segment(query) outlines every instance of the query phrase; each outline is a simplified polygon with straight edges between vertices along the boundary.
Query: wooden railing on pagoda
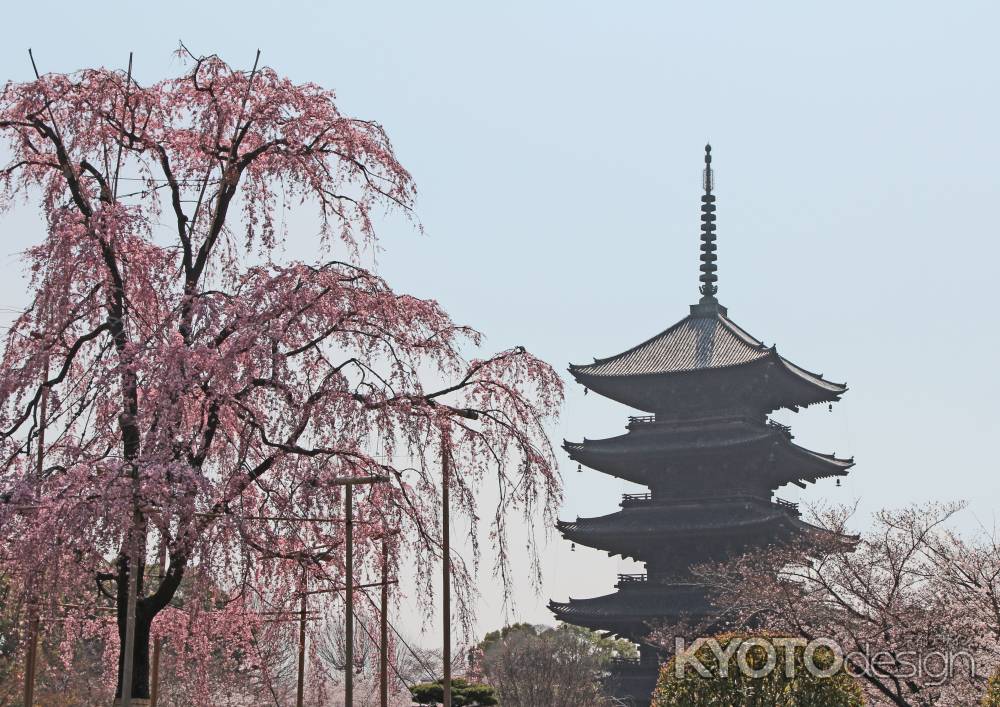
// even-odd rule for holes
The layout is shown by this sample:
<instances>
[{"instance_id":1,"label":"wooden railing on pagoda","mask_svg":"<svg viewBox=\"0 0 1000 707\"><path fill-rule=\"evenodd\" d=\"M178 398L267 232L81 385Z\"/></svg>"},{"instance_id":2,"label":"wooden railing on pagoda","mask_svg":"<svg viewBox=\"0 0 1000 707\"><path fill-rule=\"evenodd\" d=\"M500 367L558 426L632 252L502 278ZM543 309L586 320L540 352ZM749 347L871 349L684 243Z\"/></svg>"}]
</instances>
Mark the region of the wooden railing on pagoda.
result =
<instances>
[{"instance_id":1,"label":"wooden railing on pagoda","mask_svg":"<svg viewBox=\"0 0 1000 707\"><path fill-rule=\"evenodd\" d=\"M657 416L652 415L633 416L629 416L627 427L630 428L652 424L657 422ZM782 432L789 440L793 438L791 427L769 418L766 421L767 426ZM748 420L748 418L741 416L724 416L712 419L718 422L724 422L738 420ZM701 420L704 422L709 420Z\"/></svg>"},{"instance_id":2,"label":"wooden railing on pagoda","mask_svg":"<svg viewBox=\"0 0 1000 707\"><path fill-rule=\"evenodd\" d=\"M647 493L631 494L627 493L622 495L620 506L624 508L633 506L646 505L652 503L652 493L646 492Z\"/></svg>"},{"instance_id":3,"label":"wooden railing on pagoda","mask_svg":"<svg viewBox=\"0 0 1000 707\"><path fill-rule=\"evenodd\" d=\"M638 672L646 668L639 659L619 657L614 657L607 662L614 672L621 674L623 673Z\"/></svg>"},{"instance_id":4,"label":"wooden railing on pagoda","mask_svg":"<svg viewBox=\"0 0 1000 707\"><path fill-rule=\"evenodd\" d=\"M779 498L767 498L762 496L746 495L734 495L732 496L701 496L678 498L672 499L676 502L689 503L695 503L707 501L724 501L747 500L770 502L797 515L802 515L798 504ZM649 505L653 503L653 497L651 492L633 494L627 493L622 495L620 504L621 508Z\"/></svg>"},{"instance_id":5,"label":"wooden railing on pagoda","mask_svg":"<svg viewBox=\"0 0 1000 707\"><path fill-rule=\"evenodd\" d=\"M648 575L644 573L639 573L635 574L618 574L618 586L626 584L639 584L648 582Z\"/></svg>"},{"instance_id":6,"label":"wooden railing on pagoda","mask_svg":"<svg viewBox=\"0 0 1000 707\"><path fill-rule=\"evenodd\" d=\"M772 419L768 419L767 424L769 427L774 428L782 432L789 440L794 439L791 431L791 427L778 422Z\"/></svg>"},{"instance_id":7,"label":"wooden railing on pagoda","mask_svg":"<svg viewBox=\"0 0 1000 707\"><path fill-rule=\"evenodd\" d=\"M651 424L656 422L656 415L645 415L643 416L629 416L627 426L630 428L634 426L641 425Z\"/></svg>"},{"instance_id":8,"label":"wooden railing on pagoda","mask_svg":"<svg viewBox=\"0 0 1000 707\"><path fill-rule=\"evenodd\" d=\"M799 504L795 503L779 498L774 498L772 502L781 507L791 511L796 515L801 515Z\"/></svg>"}]
</instances>

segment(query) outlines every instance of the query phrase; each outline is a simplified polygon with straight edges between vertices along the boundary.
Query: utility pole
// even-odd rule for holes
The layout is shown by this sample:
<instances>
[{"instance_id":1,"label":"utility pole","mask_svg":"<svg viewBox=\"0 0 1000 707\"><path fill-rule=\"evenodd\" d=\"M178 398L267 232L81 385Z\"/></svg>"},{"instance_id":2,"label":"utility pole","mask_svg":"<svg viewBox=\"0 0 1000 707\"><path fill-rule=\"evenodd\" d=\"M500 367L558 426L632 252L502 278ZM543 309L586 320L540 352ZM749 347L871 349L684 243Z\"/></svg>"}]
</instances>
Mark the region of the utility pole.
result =
<instances>
[{"instance_id":1,"label":"utility pole","mask_svg":"<svg viewBox=\"0 0 1000 707\"><path fill-rule=\"evenodd\" d=\"M353 550L353 484L348 484L345 490L346 550L346 556L345 633L346 650L345 669L345 707L353 707L353 670L354 648L354 615L353 608L354 588L353 567L354 563Z\"/></svg>"},{"instance_id":2,"label":"utility pole","mask_svg":"<svg viewBox=\"0 0 1000 707\"><path fill-rule=\"evenodd\" d=\"M442 538L443 568L442 581L443 623L443 707L452 707L451 694L451 640L450 621L451 617L450 606L450 541L449 460L447 446L442 438Z\"/></svg>"},{"instance_id":3,"label":"utility pole","mask_svg":"<svg viewBox=\"0 0 1000 707\"><path fill-rule=\"evenodd\" d=\"M131 707L135 637L135 630L138 576L140 569L139 533L141 524L137 507L138 501L138 470L134 468L131 525L127 538L127 552L128 588L126 614L126 633L123 649L121 696L120 707Z\"/></svg>"},{"instance_id":4,"label":"utility pole","mask_svg":"<svg viewBox=\"0 0 1000 707\"><path fill-rule=\"evenodd\" d=\"M40 622L36 597L32 595L31 600L34 605L29 609L28 634L28 642L25 655L24 698L24 707L34 707L34 689L37 664L37 652L40 630ZM43 387L39 405L39 426L37 442L36 481L36 488L35 492L36 502L40 501L40 487L43 479L45 431L46 426L48 387ZM43 368L43 386L48 377L48 357L46 356Z\"/></svg>"},{"instance_id":5,"label":"utility pole","mask_svg":"<svg viewBox=\"0 0 1000 707\"><path fill-rule=\"evenodd\" d=\"M27 643L25 655L24 694L24 703L26 707L34 707L34 688L37 657L37 648L40 630L40 623L37 613L37 607L32 607L28 622Z\"/></svg>"},{"instance_id":6,"label":"utility pole","mask_svg":"<svg viewBox=\"0 0 1000 707\"><path fill-rule=\"evenodd\" d=\"M302 589L302 595L300 601L299 635L298 658L298 671L297 686L296 707L303 707L304 701L304 683L305 663L307 608L307 596L308 592L307 577L305 570L303 570Z\"/></svg>"},{"instance_id":7,"label":"utility pole","mask_svg":"<svg viewBox=\"0 0 1000 707\"><path fill-rule=\"evenodd\" d=\"M353 532L354 521L353 514L353 488L355 484L363 484L384 483L389 481L389 476L370 476L359 480L350 480L346 483L345 504L346 563L345 602L345 639L346 645L345 668L345 707L353 707L354 620L354 555ZM383 583L383 593L386 587Z\"/></svg>"},{"instance_id":8,"label":"utility pole","mask_svg":"<svg viewBox=\"0 0 1000 707\"><path fill-rule=\"evenodd\" d=\"M292 613L299 613L300 629L300 641L298 682L299 688L298 695L300 699L304 693L304 678L305 634L306 622L314 618L306 608L305 596L316 594L324 594L345 591L347 586L343 587L333 587L309 590L304 592L299 612L268 612L277 614ZM376 583L355 584L354 589L364 589L381 586L384 582L374 582ZM389 584L394 584L398 580L384 580ZM301 704L297 698L297 707Z\"/></svg>"},{"instance_id":9,"label":"utility pole","mask_svg":"<svg viewBox=\"0 0 1000 707\"><path fill-rule=\"evenodd\" d=\"M162 640L160 637L156 637L153 642L151 671L150 680L151 684L150 691L150 707L157 707L158 703L159 689L159 668ZM160 541L158 566L159 568L159 580L163 580L166 568L166 541L165 536L162 536Z\"/></svg>"},{"instance_id":10,"label":"utility pole","mask_svg":"<svg viewBox=\"0 0 1000 707\"><path fill-rule=\"evenodd\" d=\"M388 562L389 556L387 539L384 535L382 539L382 575L380 617L380 707L388 707L388 623L387 619L388 607Z\"/></svg>"},{"instance_id":11,"label":"utility pole","mask_svg":"<svg viewBox=\"0 0 1000 707\"><path fill-rule=\"evenodd\" d=\"M29 606L28 637L28 643L25 656L24 697L24 707L34 707L34 688L37 659L37 647L40 630L40 621L38 615L38 608L37 604L33 607ZM44 436L48 388L45 384L48 378L49 368L49 360L47 352L43 362L42 390L40 404L39 426L36 475L37 475L35 494L37 504L40 500L40 487L42 480L44 449ZM36 80L40 80L40 75L30 46L28 52ZM46 103L54 130L58 130L50 106ZM36 592L32 592L29 596L31 603L36 601Z\"/></svg>"},{"instance_id":12,"label":"utility pole","mask_svg":"<svg viewBox=\"0 0 1000 707\"><path fill-rule=\"evenodd\" d=\"M347 651L345 671L345 702L348 707L352 707L353 695L353 594L354 587L353 576L353 486L388 482L390 477L382 475L343 478L330 481L329 485L345 485L345 510L347 566L346 603L345 613L347 640ZM304 577L300 607L300 628L298 662L297 695L296 707L302 707L304 698L304 684L307 608L307 596L311 593L322 593L341 590L337 589L323 589L309 592Z\"/></svg>"},{"instance_id":13,"label":"utility pole","mask_svg":"<svg viewBox=\"0 0 1000 707\"><path fill-rule=\"evenodd\" d=\"M138 508L139 498L139 470L137 464L133 458L131 466L133 481L131 531L127 534L128 549L128 591L126 613L126 631L123 651L121 697L121 707L131 707L135 637L136 606L138 589L138 575L141 569L140 553L145 554L145 537L140 545L139 536L140 530L145 534L145 527L141 520ZM130 51L123 111L127 114L132 78L132 67L133 57ZM119 141L113 188L113 200L117 201L118 177L121 164L122 145ZM125 411L131 415L135 411ZM125 114L121 120L125 123Z\"/></svg>"}]
</instances>

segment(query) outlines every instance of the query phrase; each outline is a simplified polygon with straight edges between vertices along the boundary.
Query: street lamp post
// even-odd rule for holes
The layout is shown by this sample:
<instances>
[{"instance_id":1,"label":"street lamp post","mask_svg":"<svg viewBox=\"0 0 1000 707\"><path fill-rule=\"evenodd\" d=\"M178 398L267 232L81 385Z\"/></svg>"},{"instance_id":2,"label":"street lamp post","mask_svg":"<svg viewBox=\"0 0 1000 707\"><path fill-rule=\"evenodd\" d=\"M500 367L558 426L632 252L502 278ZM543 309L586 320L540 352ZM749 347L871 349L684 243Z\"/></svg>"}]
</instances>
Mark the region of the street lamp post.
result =
<instances>
[{"instance_id":1,"label":"street lamp post","mask_svg":"<svg viewBox=\"0 0 1000 707\"><path fill-rule=\"evenodd\" d=\"M449 460L447 447L442 441L442 549L443 559L442 582L443 624L443 707L452 707L451 694L451 640L450 621L451 617L450 606L450 517L449 480Z\"/></svg>"}]
</instances>

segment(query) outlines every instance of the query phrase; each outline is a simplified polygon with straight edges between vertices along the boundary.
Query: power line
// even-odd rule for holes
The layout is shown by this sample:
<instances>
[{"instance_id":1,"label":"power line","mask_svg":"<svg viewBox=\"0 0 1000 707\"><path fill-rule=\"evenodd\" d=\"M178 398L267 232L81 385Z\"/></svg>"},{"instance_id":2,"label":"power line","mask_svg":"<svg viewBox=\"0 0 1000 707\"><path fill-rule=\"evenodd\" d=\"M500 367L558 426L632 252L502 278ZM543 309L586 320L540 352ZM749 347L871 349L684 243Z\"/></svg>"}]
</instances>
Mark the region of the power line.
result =
<instances>
[{"instance_id":1,"label":"power line","mask_svg":"<svg viewBox=\"0 0 1000 707\"><path fill-rule=\"evenodd\" d=\"M373 635L365 623L358 617L357 613L352 611L358 623L363 629L373 643L377 642ZM397 678L408 688L413 687L399 672L396 666L390 663L393 671ZM420 662L419 657L414 654L414 657ZM393 626L393 631L396 632L397 636L399 635ZM401 636L400 639L406 645ZM434 679L432 673L430 679ZM392 627L391 623L388 624ZM408 650L409 646L407 646Z\"/></svg>"},{"instance_id":2,"label":"power line","mask_svg":"<svg viewBox=\"0 0 1000 707\"><path fill-rule=\"evenodd\" d=\"M391 622L387 621L389 627L410 653L417 661L431 680L435 680L435 674L407 642ZM361 593L377 610L379 607L363 588Z\"/></svg>"}]
</instances>

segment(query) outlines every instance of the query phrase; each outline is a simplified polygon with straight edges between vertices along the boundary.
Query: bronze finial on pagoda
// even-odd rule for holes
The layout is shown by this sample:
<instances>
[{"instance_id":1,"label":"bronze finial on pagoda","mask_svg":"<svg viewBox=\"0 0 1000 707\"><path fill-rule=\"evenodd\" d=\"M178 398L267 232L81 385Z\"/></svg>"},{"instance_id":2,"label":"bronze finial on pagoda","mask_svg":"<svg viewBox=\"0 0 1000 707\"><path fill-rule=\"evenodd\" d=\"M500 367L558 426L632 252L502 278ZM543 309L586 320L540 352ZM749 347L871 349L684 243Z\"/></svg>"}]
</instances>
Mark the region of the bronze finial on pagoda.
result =
<instances>
[{"instance_id":1,"label":"bronze finial on pagoda","mask_svg":"<svg viewBox=\"0 0 1000 707\"><path fill-rule=\"evenodd\" d=\"M700 278L701 285L699 290L702 295L701 303L713 303L717 301L714 295L718 292L717 281L715 219L715 197L712 193L714 182L713 171L711 165L712 160L710 143L705 145L705 168L703 174L703 183L704 193L702 197L701 234Z\"/></svg>"}]
</instances>

